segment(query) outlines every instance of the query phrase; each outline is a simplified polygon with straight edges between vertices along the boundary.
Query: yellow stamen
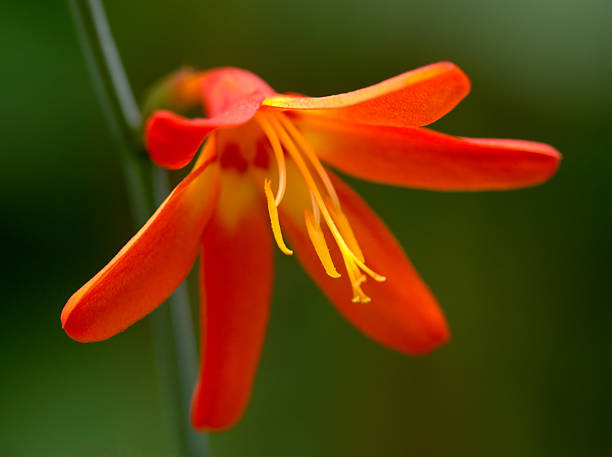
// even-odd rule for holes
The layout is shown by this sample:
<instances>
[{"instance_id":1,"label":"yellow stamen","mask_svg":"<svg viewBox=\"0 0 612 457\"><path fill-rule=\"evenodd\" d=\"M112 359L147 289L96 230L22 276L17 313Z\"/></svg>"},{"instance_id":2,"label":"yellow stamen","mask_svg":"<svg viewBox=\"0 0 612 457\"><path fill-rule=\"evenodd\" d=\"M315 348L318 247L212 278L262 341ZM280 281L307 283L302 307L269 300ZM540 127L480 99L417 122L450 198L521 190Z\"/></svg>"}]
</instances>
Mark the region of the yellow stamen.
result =
<instances>
[{"instance_id":1,"label":"yellow stamen","mask_svg":"<svg viewBox=\"0 0 612 457\"><path fill-rule=\"evenodd\" d=\"M283 127L275 117L271 116L271 127L278 133L281 143L286 149L298 167L320 210L342 254L348 256L350 261L355 263L363 272L370 276L375 280L379 282L386 281L385 277L375 272L368 267L363 262L349 247L339 231L330 213L311 173L307 165L304 161L299 151L293 141Z\"/></svg>"},{"instance_id":2,"label":"yellow stamen","mask_svg":"<svg viewBox=\"0 0 612 457\"><path fill-rule=\"evenodd\" d=\"M344 263L350 280L353 295L352 302L355 303L367 303L371 301L370 297L367 296L363 291L360 285L366 281L366 277L362 274L360 272L355 264L350 261L346 256L343 256Z\"/></svg>"},{"instance_id":3,"label":"yellow stamen","mask_svg":"<svg viewBox=\"0 0 612 457\"><path fill-rule=\"evenodd\" d=\"M286 170L285 159L279 139L274 130L264 116L258 115L254 118L258 123L270 141L276 159L279 175L279 179L277 193L275 199L275 203L278 208L286 191Z\"/></svg>"},{"instance_id":4,"label":"yellow stamen","mask_svg":"<svg viewBox=\"0 0 612 457\"><path fill-rule=\"evenodd\" d=\"M305 221L308 234L318 256L327 274L333 278L338 278L341 276L337 271L333 263L328 247L326 243L324 234L319 224L313 223L313 215L311 211L307 210L305 212Z\"/></svg>"},{"instance_id":5,"label":"yellow stamen","mask_svg":"<svg viewBox=\"0 0 612 457\"><path fill-rule=\"evenodd\" d=\"M339 199L329 176L314 151L300 132L284 114L261 112L255 118L269 140L275 155L279 169L279 189L275 201L271 189L271 181L266 179L264 185L274 236L280 249L286 253L291 253L283 241L276 207L280 204L286 185L286 170L284 152L293 160L304 180L312 200L312 211L305 209L304 214L307 231L316 253L327 274L334 278L340 277L332 258L321 225L321 218L325 221L337 245L346 269L353 293L353 303L367 303L372 300L364 292L361 286L366 280L367 275L380 282L387 279L366 266L364 256L348 220L342 210Z\"/></svg>"},{"instance_id":6,"label":"yellow stamen","mask_svg":"<svg viewBox=\"0 0 612 457\"><path fill-rule=\"evenodd\" d=\"M333 216L336 221L343 236L346 239L347 243L351 249L359 258L363 263L364 259L363 253L359 245L352 229L345 215L342 211L335 211L332 207L331 211Z\"/></svg>"},{"instance_id":7,"label":"yellow stamen","mask_svg":"<svg viewBox=\"0 0 612 457\"><path fill-rule=\"evenodd\" d=\"M304 152L314 167L322 181L329 195L337 208L340 208L340 204L339 199L330 179L318 157L304 137L294 125L282 113L278 115L278 117L285 128Z\"/></svg>"},{"instance_id":8,"label":"yellow stamen","mask_svg":"<svg viewBox=\"0 0 612 457\"><path fill-rule=\"evenodd\" d=\"M320 225L320 220L321 216L320 215L320 211L312 192L310 192L310 195L313 208L314 220L316 224L316 225Z\"/></svg>"},{"instance_id":9,"label":"yellow stamen","mask_svg":"<svg viewBox=\"0 0 612 457\"><path fill-rule=\"evenodd\" d=\"M264 191L266 196L268 209L273 233L276 242L279 248L284 254L288 255L292 255L293 251L288 248L285 243L283 239L278 215L277 206L274 200L274 196L271 189L271 181L268 179L264 179Z\"/></svg>"}]
</instances>

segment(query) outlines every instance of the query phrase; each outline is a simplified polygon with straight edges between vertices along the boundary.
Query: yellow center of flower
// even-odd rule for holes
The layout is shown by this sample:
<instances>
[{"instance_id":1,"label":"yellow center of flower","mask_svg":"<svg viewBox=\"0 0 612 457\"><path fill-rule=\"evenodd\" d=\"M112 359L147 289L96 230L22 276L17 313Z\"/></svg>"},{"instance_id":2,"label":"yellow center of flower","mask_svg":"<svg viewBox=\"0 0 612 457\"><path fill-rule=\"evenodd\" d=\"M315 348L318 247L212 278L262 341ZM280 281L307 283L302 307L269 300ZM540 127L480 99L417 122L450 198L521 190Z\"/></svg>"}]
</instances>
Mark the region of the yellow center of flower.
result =
<instances>
[{"instance_id":1,"label":"yellow center of flower","mask_svg":"<svg viewBox=\"0 0 612 457\"><path fill-rule=\"evenodd\" d=\"M283 253L291 256L292 252L286 245L283 238L277 209L283 200L287 185L287 170L285 160L285 151L296 165L309 191L312 203L312 209L304 209L304 219L308 234L316 252L327 274L334 279L341 276L336 269L325 238L321 223L326 224L341 254L352 288L354 302L366 303L371 300L363 291L361 286L368 276L379 282L385 281L385 277L366 266L363 253L354 235L348 220L342 210L339 198L328 175L316 154L303 136L287 116L282 113L268 112L259 112L255 117L255 121L260 126L270 143L278 169L278 184L276 195L272 194L271 179L264 179L264 189L274 237L278 246Z\"/></svg>"}]
</instances>

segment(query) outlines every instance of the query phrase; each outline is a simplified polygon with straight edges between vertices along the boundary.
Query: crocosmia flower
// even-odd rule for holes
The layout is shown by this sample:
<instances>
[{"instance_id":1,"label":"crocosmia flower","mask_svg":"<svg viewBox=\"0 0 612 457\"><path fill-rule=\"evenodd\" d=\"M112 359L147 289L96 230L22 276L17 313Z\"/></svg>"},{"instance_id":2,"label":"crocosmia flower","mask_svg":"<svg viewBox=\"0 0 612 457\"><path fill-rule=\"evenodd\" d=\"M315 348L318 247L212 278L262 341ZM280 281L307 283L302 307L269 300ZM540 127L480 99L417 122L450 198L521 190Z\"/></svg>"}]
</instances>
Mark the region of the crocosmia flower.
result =
<instances>
[{"instance_id":1,"label":"crocosmia flower","mask_svg":"<svg viewBox=\"0 0 612 457\"><path fill-rule=\"evenodd\" d=\"M207 118L187 118L165 109L153 112L145 128L147 150L157 165L171 169L186 167L199 153L192 169L142 228L105 267L70 298L61 315L64 328L73 339L84 342L103 340L117 334L155 309L177 288L201 253L199 277L201 288L201 372L193 399L192 420L195 428L218 429L233 425L243 413L249 397L267 323L273 275L273 244L288 256L295 253L300 263L342 315L369 337L386 346L407 354L422 354L447 341L450 332L436 299L420 278L393 235L365 202L326 166L374 182L425 189L451 191L503 190L538 184L553 176L561 156L552 146L528 141L453 137L422 128L449 112L470 90L466 75L452 63L439 63L405 73L372 86L344 94L312 98L290 94L280 94L255 75L242 69L226 68L183 75L173 83L174 96L183 102L201 104Z\"/></svg>"}]
</instances>

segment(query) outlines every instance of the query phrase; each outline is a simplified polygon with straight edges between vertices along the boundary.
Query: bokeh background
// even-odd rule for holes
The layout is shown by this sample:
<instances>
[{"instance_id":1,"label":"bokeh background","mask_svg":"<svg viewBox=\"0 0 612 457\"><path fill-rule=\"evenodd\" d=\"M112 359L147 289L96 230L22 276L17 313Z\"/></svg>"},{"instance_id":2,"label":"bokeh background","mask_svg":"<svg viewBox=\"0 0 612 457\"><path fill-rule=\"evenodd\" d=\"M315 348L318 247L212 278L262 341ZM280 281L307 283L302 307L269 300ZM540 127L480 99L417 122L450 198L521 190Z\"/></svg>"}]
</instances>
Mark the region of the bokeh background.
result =
<instances>
[{"instance_id":1,"label":"bokeh background","mask_svg":"<svg viewBox=\"0 0 612 457\"><path fill-rule=\"evenodd\" d=\"M151 83L180 65L211 66L234 65L254 70L278 90L322 95L351 90L428 63L449 59L463 68L474 82L471 95L452 113L433 127L446 132L469 136L524 138L552 143L565 155L558 176L542 187L503 193L452 194L399 189L349 180L388 223L440 301L452 326L453 338L449 345L424 358L408 358L375 345L343 321L293 259L279 255L272 316L251 404L240 425L211 439L213 456L386 456L612 456L610 339L612 314L610 294L611 225L612 7L608 0L433 0L428 2L407 0L212 1L108 0L104 4L134 91L140 98ZM107 342L85 345L73 342L60 330L59 313L67 298L114 254L134 232L118 156L96 99L65 1L2 2L0 6L1 109L0 228L2 238L0 346L0 456L174 456L178 450L162 405L149 318Z\"/></svg>"}]
</instances>

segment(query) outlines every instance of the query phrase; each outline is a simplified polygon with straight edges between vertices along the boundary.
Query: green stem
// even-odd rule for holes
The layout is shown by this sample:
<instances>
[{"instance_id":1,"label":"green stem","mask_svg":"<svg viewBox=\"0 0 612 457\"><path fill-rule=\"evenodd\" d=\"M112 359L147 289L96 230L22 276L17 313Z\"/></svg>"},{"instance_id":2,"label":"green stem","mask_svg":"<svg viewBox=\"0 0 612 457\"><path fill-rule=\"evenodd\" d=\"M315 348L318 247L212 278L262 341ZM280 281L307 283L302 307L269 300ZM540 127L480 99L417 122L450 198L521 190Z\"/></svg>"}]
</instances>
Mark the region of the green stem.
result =
<instances>
[{"instance_id":1,"label":"green stem","mask_svg":"<svg viewBox=\"0 0 612 457\"><path fill-rule=\"evenodd\" d=\"M142 121L139 107L132 92L100 0L70 0L71 11L92 79L109 126L117 144L127 185L128 196L133 217L137 226L142 226L155 209L167 196L169 187L166 172L152 167L142 147L140 136ZM175 439L180 445L180 455L195 457L208 455L207 436L196 434L189 423L189 402L192 388L197 377L197 360L195 340L187 290L183 284L167 301L169 306L165 306L153 313L151 319L154 337L154 345L159 368L161 389Z\"/></svg>"}]
</instances>

